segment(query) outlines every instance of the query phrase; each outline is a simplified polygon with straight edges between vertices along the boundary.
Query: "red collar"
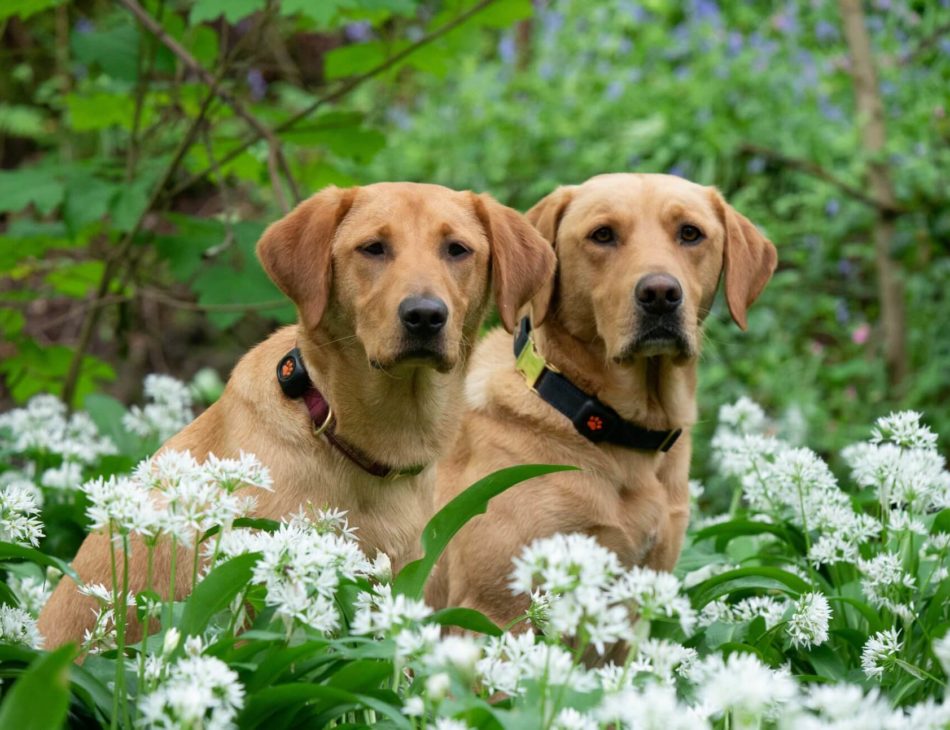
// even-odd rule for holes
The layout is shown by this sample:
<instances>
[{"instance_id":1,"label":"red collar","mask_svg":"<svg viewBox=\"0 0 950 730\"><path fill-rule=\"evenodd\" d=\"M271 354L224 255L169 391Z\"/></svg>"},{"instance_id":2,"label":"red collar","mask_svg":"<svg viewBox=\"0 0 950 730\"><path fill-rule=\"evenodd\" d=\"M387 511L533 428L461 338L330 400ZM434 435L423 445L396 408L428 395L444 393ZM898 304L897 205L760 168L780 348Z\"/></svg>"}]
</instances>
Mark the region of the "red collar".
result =
<instances>
[{"instance_id":1,"label":"red collar","mask_svg":"<svg viewBox=\"0 0 950 730\"><path fill-rule=\"evenodd\" d=\"M298 348L294 348L278 361L277 378L282 390L287 397L295 399L302 398L307 408L315 436L323 435L333 447L364 471L378 478L391 479L416 475L424 469L425 465L416 466L400 469L375 461L361 450L343 439L336 434L336 418L328 402L321 392L315 387L307 372Z\"/></svg>"}]
</instances>

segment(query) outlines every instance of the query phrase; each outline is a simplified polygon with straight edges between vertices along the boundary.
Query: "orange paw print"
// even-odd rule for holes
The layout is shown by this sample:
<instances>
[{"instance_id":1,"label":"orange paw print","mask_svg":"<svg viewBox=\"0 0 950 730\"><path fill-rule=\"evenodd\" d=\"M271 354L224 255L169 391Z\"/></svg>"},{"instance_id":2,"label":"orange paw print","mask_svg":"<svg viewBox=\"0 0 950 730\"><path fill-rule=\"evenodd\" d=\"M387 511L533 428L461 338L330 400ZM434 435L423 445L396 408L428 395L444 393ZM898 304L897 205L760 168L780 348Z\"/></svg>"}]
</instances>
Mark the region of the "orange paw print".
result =
<instances>
[{"instance_id":1,"label":"orange paw print","mask_svg":"<svg viewBox=\"0 0 950 730\"><path fill-rule=\"evenodd\" d=\"M600 431L603 427L603 420L598 416L592 414L587 421L587 426L590 431Z\"/></svg>"}]
</instances>

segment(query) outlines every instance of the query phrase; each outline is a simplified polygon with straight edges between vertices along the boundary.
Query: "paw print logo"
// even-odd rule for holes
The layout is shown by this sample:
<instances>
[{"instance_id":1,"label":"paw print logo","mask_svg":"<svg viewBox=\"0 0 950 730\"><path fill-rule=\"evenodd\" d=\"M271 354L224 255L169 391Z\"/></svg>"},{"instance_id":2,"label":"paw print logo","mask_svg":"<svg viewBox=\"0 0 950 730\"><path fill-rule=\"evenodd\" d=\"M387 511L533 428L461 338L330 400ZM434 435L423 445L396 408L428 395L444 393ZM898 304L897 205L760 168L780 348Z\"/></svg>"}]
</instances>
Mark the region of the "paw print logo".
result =
<instances>
[{"instance_id":1,"label":"paw print logo","mask_svg":"<svg viewBox=\"0 0 950 730\"><path fill-rule=\"evenodd\" d=\"M287 378L291 376L295 369L295 364L292 358L286 358L282 364L281 369L281 374L283 378Z\"/></svg>"},{"instance_id":2,"label":"paw print logo","mask_svg":"<svg viewBox=\"0 0 950 730\"><path fill-rule=\"evenodd\" d=\"M593 415L588 418L587 423L587 428L591 431L597 431L602 430L604 424L602 419L599 416Z\"/></svg>"}]
</instances>

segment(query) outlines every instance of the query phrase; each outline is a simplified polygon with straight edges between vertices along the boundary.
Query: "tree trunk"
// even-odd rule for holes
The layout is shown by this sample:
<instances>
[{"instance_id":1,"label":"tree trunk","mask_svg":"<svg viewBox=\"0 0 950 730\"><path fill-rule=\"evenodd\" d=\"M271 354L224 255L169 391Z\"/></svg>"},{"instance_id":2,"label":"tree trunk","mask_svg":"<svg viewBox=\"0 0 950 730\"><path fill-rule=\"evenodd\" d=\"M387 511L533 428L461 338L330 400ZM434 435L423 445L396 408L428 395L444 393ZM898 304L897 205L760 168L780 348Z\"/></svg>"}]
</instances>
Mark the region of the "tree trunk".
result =
<instances>
[{"instance_id":1,"label":"tree trunk","mask_svg":"<svg viewBox=\"0 0 950 730\"><path fill-rule=\"evenodd\" d=\"M845 36L849 50L863 150L868 158L867 176L877 209L877 218L873 232L886 365L891 386L896 389L900 387L908 371L905 337L905 319L903 287L897 264L891 257L897 205L886 163L883 159L886 138L885 117L861 0L839 0Z\"/></svg>"}]
</instances>

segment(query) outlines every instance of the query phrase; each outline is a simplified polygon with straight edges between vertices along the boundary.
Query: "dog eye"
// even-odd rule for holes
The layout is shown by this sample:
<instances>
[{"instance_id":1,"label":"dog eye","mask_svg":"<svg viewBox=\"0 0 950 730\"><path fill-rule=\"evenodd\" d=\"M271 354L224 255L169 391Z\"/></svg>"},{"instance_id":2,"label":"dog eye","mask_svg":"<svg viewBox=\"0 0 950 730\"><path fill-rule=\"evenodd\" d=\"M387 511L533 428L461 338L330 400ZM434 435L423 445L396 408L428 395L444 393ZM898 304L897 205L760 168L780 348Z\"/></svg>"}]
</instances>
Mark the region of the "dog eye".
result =
<instances>
[{"instance_id":1,"label":"dog eye","mask_svg":"<svg viewBox=\"0 0 950 730\"><path fill-rule=\"evenodd\" d=\"M466 246L458 241L452 241L447 244L446 251L449 257L453 259L460 259L469 255L472 251Z\"/></svg>"},{"instance_id":2,"label":"dog eye","mask_svg":"<svg viewBox=\"0 0 950 730\"><path fill-rule=\"evenodd\" d=\"M702 241L705 237L702 231L698 227L688 224L680 226L679 233L680 242L687 245L691 244L695 245Z\"/></svg>"},{"instance_id":3,"label":"dog eye","mask_svg":"<svg viewBox=\"0 0 950 730\"><path fill-rule=\"evenodd\" d=\"M378 240L362 245L358 249L361 253L369 257L380 257L386 254L386 248L383 242Z\"/></svg>"},{"instance_id":4,"label":"dog eye","mask_svg":"<svg viewBox=\"0 0 950 730\"><path fill-rule=\"evenodd\" d=\"M596 243L604 245L615 243L616 239L615 233L611 227L607 226L601 226L593 231L589 236L589 239Z\"/></svg>"}]
</instances>

